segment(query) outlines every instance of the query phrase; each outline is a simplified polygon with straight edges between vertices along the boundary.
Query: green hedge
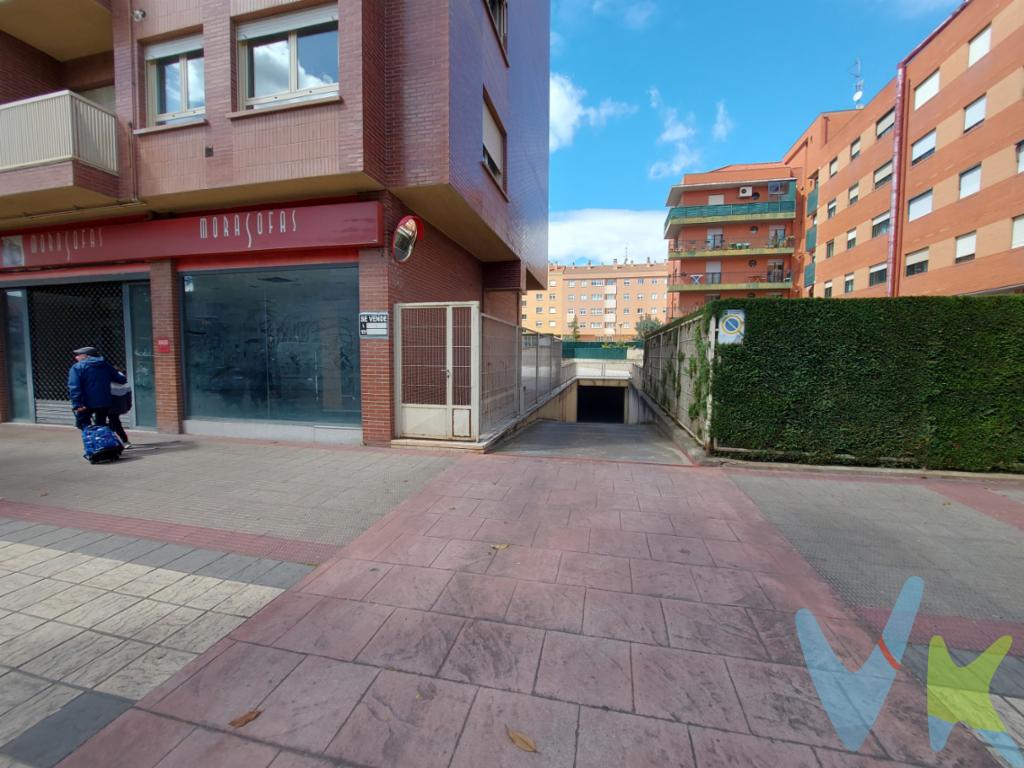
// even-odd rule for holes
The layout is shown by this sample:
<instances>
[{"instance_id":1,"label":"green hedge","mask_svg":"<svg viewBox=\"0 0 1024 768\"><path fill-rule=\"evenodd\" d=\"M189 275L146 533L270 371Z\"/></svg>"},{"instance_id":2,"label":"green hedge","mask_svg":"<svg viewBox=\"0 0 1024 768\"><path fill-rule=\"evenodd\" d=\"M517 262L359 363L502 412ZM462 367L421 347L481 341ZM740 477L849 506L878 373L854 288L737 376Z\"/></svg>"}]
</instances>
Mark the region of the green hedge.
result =
<instances>
[{"instance_id":1,"label":"green hedge","mask_svg":"<svg viewBox=\"0 0 1024 768\"><path fill-rule=\"evenodd\" d=\"M718 346L714 363L712 433L718 446L753 450L755 457L866 464L891 464L966 470L1024 470L1024 296L928 297L850 300L792 299L720 300L703 309L706 314L733 308L746 310L746 335L741 345Z\"/></svg>"}]
</instances>

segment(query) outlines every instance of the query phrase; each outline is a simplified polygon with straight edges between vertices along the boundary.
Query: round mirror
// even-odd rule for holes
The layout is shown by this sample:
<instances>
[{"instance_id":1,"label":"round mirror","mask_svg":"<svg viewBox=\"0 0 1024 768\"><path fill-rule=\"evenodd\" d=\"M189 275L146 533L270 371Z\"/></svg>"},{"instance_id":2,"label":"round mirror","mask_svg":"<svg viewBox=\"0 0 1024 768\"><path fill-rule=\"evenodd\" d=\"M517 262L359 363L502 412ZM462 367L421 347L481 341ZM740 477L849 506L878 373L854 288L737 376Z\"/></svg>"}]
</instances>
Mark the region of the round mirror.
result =
<instances>
[{"instance_id":1,"label":"round mirror","mask_svg":"<svg viewBox=\"0 0 1024 768\"><path fill-rule=\"evenodd\" d=\"M407 261L412 254L419 235L420 227L416 218L412 216L406 216L400 220L393 237L393 255L395 260L400 263Z\"/></svg>"}]
</instances>

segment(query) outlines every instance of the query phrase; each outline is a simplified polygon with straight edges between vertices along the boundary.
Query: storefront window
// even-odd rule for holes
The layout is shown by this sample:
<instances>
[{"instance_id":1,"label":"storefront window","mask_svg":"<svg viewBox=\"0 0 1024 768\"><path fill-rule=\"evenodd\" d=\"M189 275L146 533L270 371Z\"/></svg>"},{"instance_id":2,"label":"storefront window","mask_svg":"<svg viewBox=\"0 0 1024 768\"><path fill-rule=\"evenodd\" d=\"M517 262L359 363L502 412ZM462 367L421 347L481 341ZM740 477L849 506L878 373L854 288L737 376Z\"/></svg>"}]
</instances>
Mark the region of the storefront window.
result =
<instances>
[{"instance_id":1,"label":"storefront window","mask_svg":"<svg viewBox=\"0 0 1024 768\"><path fill-rule=\"evenodd\" d=\"M23 290L7 290L6 295L6 353L8 365L9 389L11 397L12 419L19 421L32 421L33 412L29 382L29 364L27 352L27 316L27 292Z\"/></svg>"},{"instance_id":2,"label":"storefront window","mask_svg":"<svg viewBox=\"0 0 1024 768\"><path fill-rule=\"evenodd\" d=\"M185 345L185 370L189 416L195 419L275 420L322 424L359 424L361 415L358 346L358 271L354 265L329 268L189 274L183 277Z\"/></svg>"},{"instance_id":3,"label":"storefront window","mask_svg":"<svg viewBox=\"0 0 1024 768\"><path fill-rule=\"evenodd\" d=\"M136 426L156 427L156 406L150 289L148 284L131 284L127 286L129 294L129 307L131 330L131 351L134 417Z\"/></svg>"}]
</instances>

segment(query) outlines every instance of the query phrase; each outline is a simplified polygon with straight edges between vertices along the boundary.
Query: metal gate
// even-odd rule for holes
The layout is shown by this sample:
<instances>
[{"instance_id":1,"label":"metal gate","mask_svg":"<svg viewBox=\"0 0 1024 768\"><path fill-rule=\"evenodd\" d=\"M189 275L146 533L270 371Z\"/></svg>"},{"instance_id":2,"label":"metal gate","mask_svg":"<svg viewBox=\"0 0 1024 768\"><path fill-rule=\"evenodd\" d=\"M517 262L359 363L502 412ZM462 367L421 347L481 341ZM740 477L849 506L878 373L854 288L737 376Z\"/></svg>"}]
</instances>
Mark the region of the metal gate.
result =
<instances>
[{"instance_id":1,"label":"metal gate","mask_svg":"<svg viewBox=\"0 0 1024 768\"><path fill-rule=\"evenodd\" d=\"M74 424L67 387L68 371L73 361L72 350L84 346L95 346L112 365L122 371L126 371L124 301L121 283L110 282L38 287L29 290L29 320L31 343L32 377L36 422L53 424Z\"/></svg>"},{"instance_id":2,"label":"metal gate","mask_svg":"<svg viewBox=\"0 0 1024 768\"><path fill-rule=\"evenodd\" d=\"M395 306L395 352L397 433L402 437L476 440L479 434L479 367L477 363L479 346L479 302L399 304Z\"/></svg>"}]
</instances>

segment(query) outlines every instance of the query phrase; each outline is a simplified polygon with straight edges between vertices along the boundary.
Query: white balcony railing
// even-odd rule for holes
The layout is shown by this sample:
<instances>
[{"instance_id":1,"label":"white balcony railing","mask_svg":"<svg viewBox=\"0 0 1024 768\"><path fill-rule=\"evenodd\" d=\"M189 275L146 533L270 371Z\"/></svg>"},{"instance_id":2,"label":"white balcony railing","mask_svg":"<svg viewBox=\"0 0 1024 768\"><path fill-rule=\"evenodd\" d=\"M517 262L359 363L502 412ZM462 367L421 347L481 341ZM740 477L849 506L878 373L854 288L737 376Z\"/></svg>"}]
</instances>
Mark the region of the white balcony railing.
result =
<instances>
[{"instance_id":1,"label":"white balcony railing","mask_svg":"<svg viewBox=\"0 0 1024 768\"><path fill-rule=\"evenodd\" d=\"M53 163L68 160L76 160L112 174L117 174L117 121L114 115L75 93L67 90L0 105L0 171Z\"/></svg>"}]
</instances>

